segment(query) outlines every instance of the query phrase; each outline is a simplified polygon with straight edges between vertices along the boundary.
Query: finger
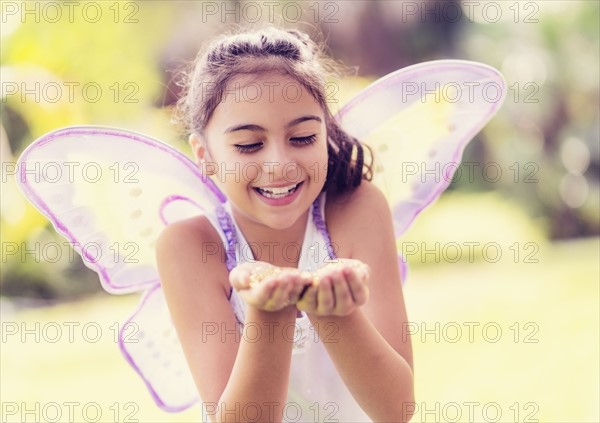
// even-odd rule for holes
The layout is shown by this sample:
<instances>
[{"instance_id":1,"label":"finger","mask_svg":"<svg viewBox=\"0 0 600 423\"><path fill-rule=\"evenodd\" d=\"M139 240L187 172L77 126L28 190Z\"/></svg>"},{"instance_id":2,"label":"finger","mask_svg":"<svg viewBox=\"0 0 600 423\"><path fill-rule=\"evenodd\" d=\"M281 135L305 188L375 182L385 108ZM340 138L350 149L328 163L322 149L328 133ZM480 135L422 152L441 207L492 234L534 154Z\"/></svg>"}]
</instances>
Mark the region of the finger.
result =
<instances>
[{"instance_id":1,"label":"finger","mask_svg":"<svg viewBox=\"0 0 600 423\"><path fill-rule=\"evenodd\" d=\"M302 295L308 287L300 273L301 272L296 272L291 275L290 279L291 283L291 289L289 297L290 304L295 304L301 299Z\"/></svg>"},{"instance_id":2,"label":"finger","mask_svg":"<svg viewBox=\"0 0 600 423\"><path fill-rule=\"evenodd\" d=\"M345 269L344 273L347 274L347 278L350 289L354 302L358 305L362 305L366 303L368 299L369 295L369 290L366 276L365 272L358 269Z\"/></svg>"},{"instance_id":3,"label":"finger","mask_svg":"<svg viewBox=\"0 0 600 423\"><path fill-rule=\"evenodd\" d=\"M346 268L350 268L356 271L359 276L359 278L366 277L368 278L369 272L369 266L365 263L359 260L355 259L345 259L343 263L343 267Z\"/></svg>"},{"instance_id":4,"label":"finger","mask_svg":"<svg viewBox=\"0 0 600 423\"><path fill-rule=\"evenodd\" d=\"M335 303L334 314L342 316L347 314L354 306L354 300L350 291L344 270L339 272L335 272L332 278L332 282L335 299Z\"/></svg>"},{"instance_id":5,"label":"finger","mask_svg":"<svg viewBox=\"0 0 600 423\"><path fill-rule=\"evenodd\" d=\"M245 267L237 266L233 268L229 275L229 280L234 289L238 290L245 289L249 288L250 271Z\"/></svg>"},{"instance_id":6,"label":"finger","mask_svg":"<svg viewBox=\"0 0 600 423\"><path fill-rule=\"evenodd\" d=\"M261 309L264 309L264 305L269 299L271 297L274 290L274 285L269 283L261 284L258 286L248 288L237 291L241 299L245 301L248 304Z\"/></svg>"},{"instance_id":7,"label":"finger","mask_svg":"<svg viewBox=\"0 0 600 423\"><path fill-rule=\"evenodd\" d=\"M255 304L261 307L268 303L268 302L272 297L277 287L275 281L269 281L259 285L251 290L255 294L254 297Z\"/></svg>"},{"instance_id":8,"label":"finger","mask_svg":"<svg viewBox=\"0 0 600 423\"><path fill-rule=\"evenodd\" d=\"M317 299L318 291L318 287L314 286L307 286L306 290L299 301L297 302L296 307L300 310L302 310L308 313L312 313L316 312L318 303Z\"/></svg>"},{"instance_id":9,"label":"finger","mask_svg":"<svg viewBox=\"0 0 600 423\"><path fill-rule=\"evenodd\" d=\"M289 301L291 286L289 278L289 275L280 275L276 278L266 283L271 283L275 286L271 296L267 300L266 304L269 310L273 310L273 311L281 309L288 305L289 305Z\"/></svg>"},{"instance_id":10,"label":"finger","mask_svg":"<svg viewBox=\"0 0 600 423\"><path fill-rule=\"evenodd\" d=\"M369 265L365 263L361 263L361 264L358 268L357 275L358 273L359 279L360 279L364 281L367 285L370 279L371 271L371 269Z\"/></svg>"},{"instance_id":11,"label":"finger","mask_svg":"<svg viewBox=\"0 0 600 423\"><path fill-rule=\"evenodd\" d=\"M334 294L330 278L329 276L326 276L322 278L321 277L318 289L317 300L317 312L322 315L330 315L335 306L335 301Z\"/></svg>"},{"instance_id":12,"label":"finger","mask_svg":"<svg viewBox=\"0 0 600 423\"><path fill-rule=\"evenodd\" d=\"M290 305L294 299L297 295L299 290L298 286L298 279L299 271L296 269L291 269L285 271L280 277L282 284L282 293L279 304L283 304Z\"/></svg>"},{"instance_id":13,"label":"finger","mask_svg":"<svg viewBox=\"0 0 600 423\"><path fill-rule=\"evenodd\" d=\"M311 286L312 285L304 285L299 294L298 295L298 301L296 302L300 302L303 299L306 294L306 293Z\"/></svg>"},{"instance_id":14,"label":"finger","mask_svg":"<svg viewBox=\"0 0 600 423\"><path fill-rule=\"evenodd\" d=\"M302 287L302 288L299 293L298 298L298 302L302 299L309 288L314 285L315 276L312 272L304 271L303 270L300 274L300 283Z\"/></svg>"}]
</instances>

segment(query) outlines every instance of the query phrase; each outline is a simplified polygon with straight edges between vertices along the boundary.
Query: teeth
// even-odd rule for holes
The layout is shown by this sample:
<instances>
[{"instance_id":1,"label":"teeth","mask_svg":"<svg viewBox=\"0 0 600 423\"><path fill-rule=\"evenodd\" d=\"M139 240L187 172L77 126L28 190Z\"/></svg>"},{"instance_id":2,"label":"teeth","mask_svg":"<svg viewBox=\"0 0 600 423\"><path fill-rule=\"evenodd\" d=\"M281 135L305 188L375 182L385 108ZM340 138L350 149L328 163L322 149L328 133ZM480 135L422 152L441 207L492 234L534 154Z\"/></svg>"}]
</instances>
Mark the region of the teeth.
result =
<instances>
[{"instance_id":1,"label":"teeth","mask_svg":"<svg viewBox=\"0 0 600 423\"><path fill-rule=\"evenodd\" d=\"M287 187L284 187L260 188L262 191L267 192L274 194L282 194L286 193L297 186L298 185L291 185Z\"/></svg>"},{"instance_id":2,"label":"teeth","mask_svg":"<svg viewBox=\"0 0 600 423\"><path fill-rule=\"evenodd\" d=\"M299 184L295 184L286 187L256 188L259 192L259 193L268 198L279 198L284 197L290 194L296 190Z\"/></svg>"}]
</instances>

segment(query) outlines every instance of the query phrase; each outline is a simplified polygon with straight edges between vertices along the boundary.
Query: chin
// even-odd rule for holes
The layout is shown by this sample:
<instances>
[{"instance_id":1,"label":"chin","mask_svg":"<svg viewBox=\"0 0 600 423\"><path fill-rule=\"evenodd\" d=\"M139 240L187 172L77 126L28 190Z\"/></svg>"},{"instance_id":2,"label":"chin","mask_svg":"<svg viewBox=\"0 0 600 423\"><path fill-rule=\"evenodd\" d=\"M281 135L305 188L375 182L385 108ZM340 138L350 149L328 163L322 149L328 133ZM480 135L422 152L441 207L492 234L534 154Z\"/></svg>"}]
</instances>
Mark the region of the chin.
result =
<instances>
[{"instance_id":1,"label":"chin","mask_svg":"<svg viewBox=\"0 0 600 423\"><path fill-rule=\"evenodd\" d=\"M263 221L264 225L272 229L279 230L286 230L292 228L303 215L297 215L291 216L289 215L285 216L279 213L278 215L266 217Z\"/></svg>"}]
</instances>

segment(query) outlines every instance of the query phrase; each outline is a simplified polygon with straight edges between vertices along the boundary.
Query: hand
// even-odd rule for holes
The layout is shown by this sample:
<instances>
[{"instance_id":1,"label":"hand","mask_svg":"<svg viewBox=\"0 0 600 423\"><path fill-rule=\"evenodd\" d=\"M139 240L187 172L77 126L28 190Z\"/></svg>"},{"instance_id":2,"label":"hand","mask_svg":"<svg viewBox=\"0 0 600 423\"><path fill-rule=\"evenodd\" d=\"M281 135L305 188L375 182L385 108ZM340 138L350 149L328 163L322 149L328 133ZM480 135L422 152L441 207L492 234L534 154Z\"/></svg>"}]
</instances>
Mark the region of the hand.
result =
<instances>
[{"instance_id":1,"label":"hand","mask_svg":"<svg viewBox=\"0 0 600 423\"><path fill-rule=\"evenodd\" d=\"M328 264L315 272L313 284L308 287L297 304L297 308L311 314L322 316L347 316L360 306L367 302L369 295L369 290L368 286L370 270L367 265L358 260L348 259L337 259L336 261Z\"/></svg>"},{"instance_id":2,"label":"hand","mask_svg":"<svg viewBox=\"0 0 600 423\"><path fill-rule=\"evenodd\" d=\"M252 263L244 263L232 269L229 276L230 282L241 298L249 305L265 311L278 311L291 306L295 306L303 290L312 283L313 275L308 272L301 272L297 269L277 267L265 262L254 262Z\"/></svg>"}]
</instances>

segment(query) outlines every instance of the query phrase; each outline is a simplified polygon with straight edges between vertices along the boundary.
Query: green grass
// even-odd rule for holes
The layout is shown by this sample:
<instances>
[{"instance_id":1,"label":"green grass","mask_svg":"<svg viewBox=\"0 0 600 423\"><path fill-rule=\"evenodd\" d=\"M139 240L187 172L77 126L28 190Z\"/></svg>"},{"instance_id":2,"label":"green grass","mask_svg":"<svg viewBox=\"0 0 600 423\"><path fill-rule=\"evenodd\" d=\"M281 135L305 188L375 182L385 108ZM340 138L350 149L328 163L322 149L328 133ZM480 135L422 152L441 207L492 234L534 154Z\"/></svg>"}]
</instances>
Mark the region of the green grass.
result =
<instances>
[{"instance_id":1,"label":"green grass","mask_svg":"<svg viewBox=\"0 0 600 423\"><path fill-rule=\"evenodd\" d=\"M404 291L411 327L420 329L412 336L415 360L416 396L418 408L413 421L482 421L599 422L599 414L599 239L539 246L538 263L517 263L507 260L491 263L483 262L414 266ZM154 404L141 381L123 360L114 339L113 324L124 321L137 303L137 296L114 297L105 295L85 301L46 308L24 310L3 318L1 372L2 421L21 421L23 408L33 410L37 402L42 420L44 408L50 420L54 415L49 403L57 403L63 414L61 421L69 421L67 402L76 402L73 415L75 421L86 421L81 409L85 404L97 403L102 413L101 422L126 421L128 416L141 422L174 421L198 421L200 408L177 414L162 413ZM64 330L59 342L37 342L31 334L22 341L20 334L10 335L8 330L22 324L31 329L37 324L46 329L47 337L54 337L53 321ZM98 343L85 342L81 328L83 324L96 322L102 331ZM69 341L66 322L82 322L75 328L73 342ZM94 415L94 409L88 408L88 422ZM34 422L34 413L24 416ZM501 411L501 417L496 421L496 411ZM423 329L433 330L423 336ZM470 335L467 324L474 328ZM10 414L15 406L18 414ZM455 328L462 328L460 337Z\"/></svg>"},{"instance_id":2,"label":"green grass","mask_svg":"<svg viewBox=\"0 0 600 423\"><path fill-rule=\"evenodd\" d=\"M417 333L413 336L417 393L417 401L426 403L421 407L434 411L436 402L440 403L440 420L453 420L457 409L463 412L462 421L468 421L469 406L464 403L474 402L480 405L472 408L475 421L494 421L496 408L503 412L500 421L583 422L599 422L599 347L598 343L599 295L598 239L539 247L538 263L498 264L484 262L456 267L451 265L426 266L414 272L406 289L406 301L411 321L422 323L432 329L437 321L448 332L437 341L432 335ZM423 413L416 414L414 421L431 421L435 414ZM468 327L465 322L479 323L473 330L473 340L469 339ZM461 338L453 344L457 325L463 329ZM489 412L487 416L481 413L486 404ZM485 340L483 328L487 323L488 332ZM447 405L453 402L460 404L460 408ZM502 330L501 336L497 336L496 327ZM445 419L442 413L445 404L447 414Z\"/></svg>"}]
</instances>

